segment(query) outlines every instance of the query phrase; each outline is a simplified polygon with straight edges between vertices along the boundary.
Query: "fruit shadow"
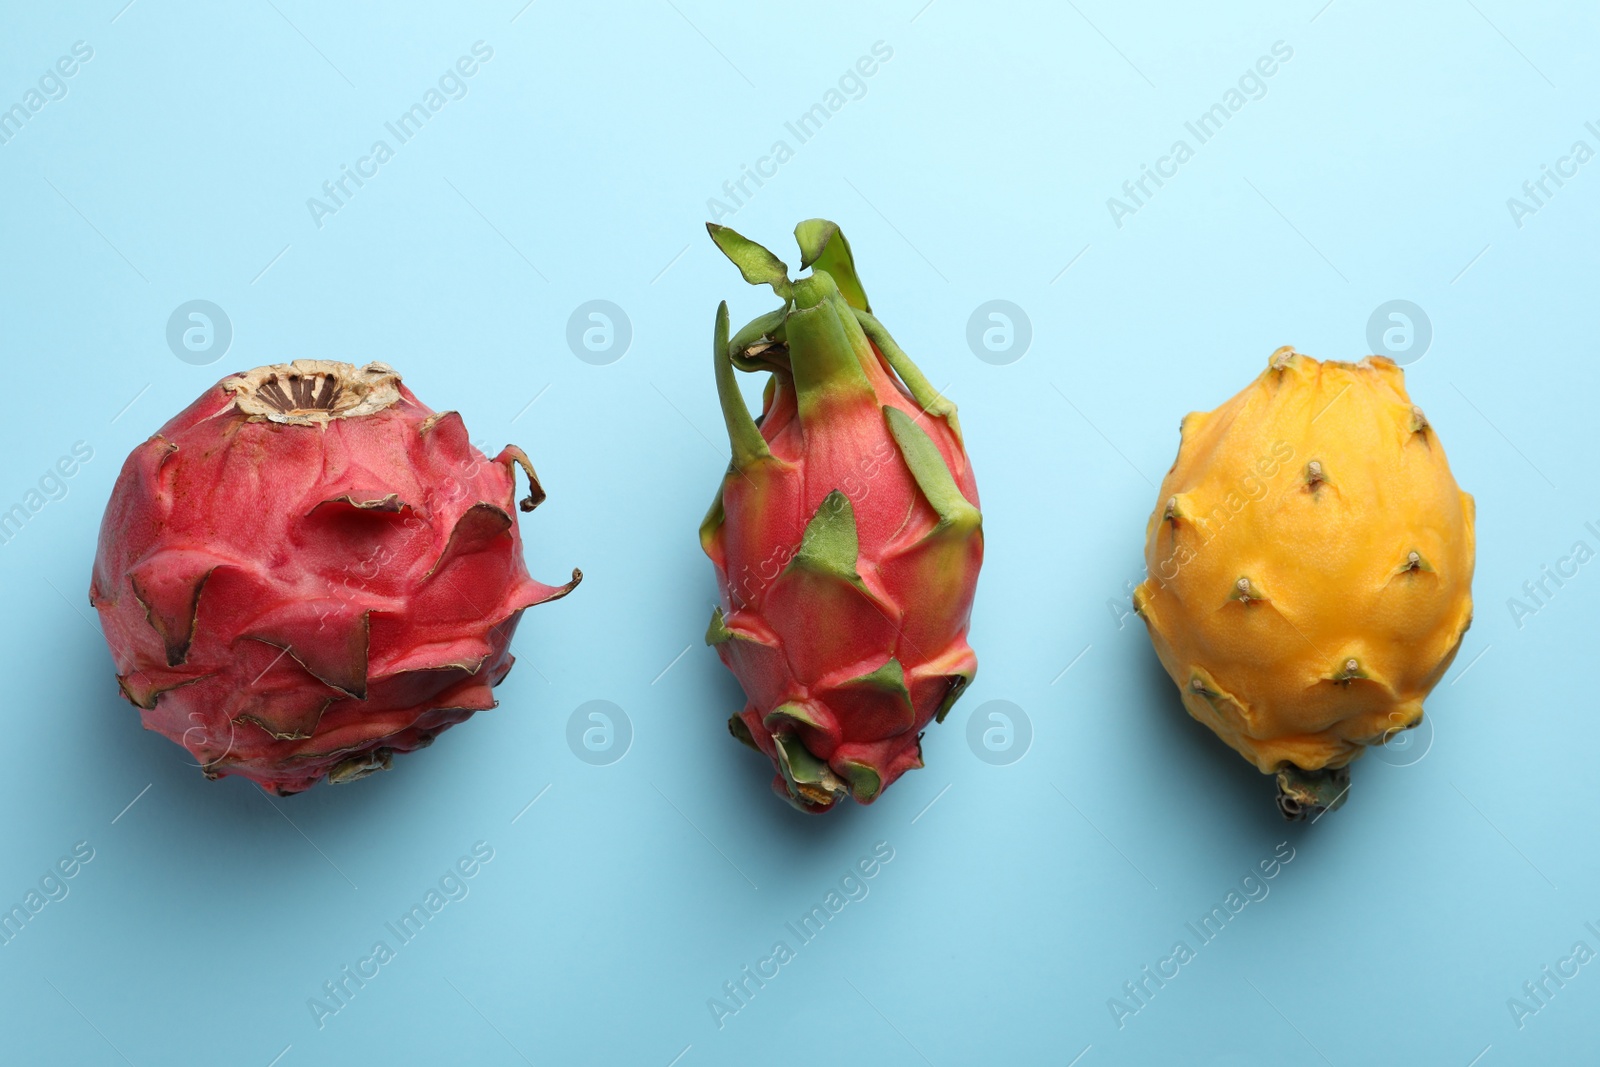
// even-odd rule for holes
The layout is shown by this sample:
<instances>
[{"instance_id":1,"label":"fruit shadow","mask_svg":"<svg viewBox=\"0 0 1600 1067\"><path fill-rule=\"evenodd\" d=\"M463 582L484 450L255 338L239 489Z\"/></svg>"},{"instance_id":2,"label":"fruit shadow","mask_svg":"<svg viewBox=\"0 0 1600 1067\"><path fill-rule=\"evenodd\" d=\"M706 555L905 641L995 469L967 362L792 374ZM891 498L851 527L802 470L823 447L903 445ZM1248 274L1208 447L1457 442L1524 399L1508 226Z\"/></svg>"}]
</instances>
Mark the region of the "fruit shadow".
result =
<instances>
[{"instance_id":1,"label":"fruit shadow","mask_svg":"<svg viewBox=\"0 0 1600 1067\"><path fill-rule=\"evenodd\" d=\"M1180 784L1186 799L1181 808L1195 814L1216 828L1216 833L1256 841L1260 835L1281 834L1297 824L1287 823L1277 809L1275 779L1263 774L1186 711L1179 692L1153 650L1146 642L1131 671L1152 747L1149 757L1152 769L1162 780Z\"/></svg>"},{"instance_id":2,"label":"fruit shadow","mask_svg":"<svg viewBox=\"0 0 1600 1067\"><path fill-rule=\"evenodd\" d=\"M848 798L823 813L802 813L777 795L771 787L775 770L768 757L735 740L726 728L724 715L706 729L705 745L712 746L715 770L721 780L729 783L730 800L742 809L738 820L743 834L761 841L770 856L783 856L787 867L794 872L810 872L837 849L839 841L858 834L862 818L873 818L872 813ZM727 671L719 670L720 676L705 697L714 707L734 709L745 707L746 699L736 680Z\"/></svg>"},{"instance_id":3,"label":"fruit shadow","mask_svg":"<svg viewBox=\"0 0 1600 1067\"><path fill-rule=\"evenodd\" d=\"M85 633L87 640L71 653L87 666L77 709L60 727L87 792L100 793L97 803L117 816L105 836L126 834L163 853L174 866L172 877L207 882L232 880L219 872L219 854L231 854L233 863L248 867L262 883L295 887L308 872L327 875L329 861L306 841L333 846L350 835L350 827L372 827L405 820L408 806L405 795L428 795L428 788L447 788L448 781L418 782L430 773L427 762L439 764L432 772L444 775L448 761L419 761L406 767L408 781L383 782L384 774L346 788L320 785L305 793L285 798L269 796L250 780L236 775L209 781L192 756L181 746L143 725L138 709L119 694L111 659L94 634Z\"/></svg>"}]
</instances>

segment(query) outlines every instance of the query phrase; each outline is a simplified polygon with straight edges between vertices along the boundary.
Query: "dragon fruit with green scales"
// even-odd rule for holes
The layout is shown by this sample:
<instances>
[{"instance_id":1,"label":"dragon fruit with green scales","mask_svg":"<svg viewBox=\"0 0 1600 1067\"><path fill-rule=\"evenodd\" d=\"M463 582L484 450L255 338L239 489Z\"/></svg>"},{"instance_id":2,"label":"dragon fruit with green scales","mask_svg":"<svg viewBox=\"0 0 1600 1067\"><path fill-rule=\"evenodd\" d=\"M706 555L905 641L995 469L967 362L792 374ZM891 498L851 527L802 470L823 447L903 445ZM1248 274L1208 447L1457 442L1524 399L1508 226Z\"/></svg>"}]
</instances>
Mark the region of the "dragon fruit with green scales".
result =
<instances>
[{"instance_id":1,"label":"dragon fruit with green scales","mask_svg":"<svg viewBox=\"0 0 1600 1067\"><path fill-rule=\"evenodd\" d=\"M774 762L773 790L804 812L825 812L846 796L870 804L905 771L922 766L921 735L931 721L941 721L977 671L966 634L984 547L978 496L954 406L937 391L872 314L845 238L834 223L809 219L794 230L809 275L790 281L787 267L767 250L725 227L707 225L713 239L752 285L770 285L784 304L730 336L726 303L718 309L713 352L717 385L733 457L701 530L702 545L715 566L720 595L706 638L743 687L749 703L728 721L733 735ZM761 418L752 418L737 385L735 369L769 373Z\"/></svg>"}]
</instances>

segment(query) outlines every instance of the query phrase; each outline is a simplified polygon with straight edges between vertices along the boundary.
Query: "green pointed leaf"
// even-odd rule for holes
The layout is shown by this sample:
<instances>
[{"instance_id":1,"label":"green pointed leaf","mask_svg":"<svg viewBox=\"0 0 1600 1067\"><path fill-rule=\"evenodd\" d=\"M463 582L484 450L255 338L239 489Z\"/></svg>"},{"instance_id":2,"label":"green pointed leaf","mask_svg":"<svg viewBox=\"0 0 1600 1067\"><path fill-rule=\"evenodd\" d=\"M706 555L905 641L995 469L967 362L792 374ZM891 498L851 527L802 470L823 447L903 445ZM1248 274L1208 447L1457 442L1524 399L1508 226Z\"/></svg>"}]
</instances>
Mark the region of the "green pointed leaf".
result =
<instances>
[{"instance_id":1,"label":"green pointed leaf","mask_svg":"<svg viewBox=\"0 0 1600 1067\"><path fill-rule=\"evenodd\" d=\"M816 757L796 738L790 735L780 734L774 737L779 759L779 769L787 784L791 795L809 807L828 808L848 794L845 785L826 763Z\"/></svg>"},{"instance_id":2,"label":"green pointed leaf","mask_svg":"<svg viewBox=\"0 0 1600 1067\"><path fill-rule=\"evenodd\" d=\"M896 658L890 657L883 665L868 674L852 679L846 684L871 686L876 688L895 691L908 693L903 668Z\"/></svg>"},{"instance_id":3,"label":"green pointed leaf","mask_svg":"<svg viewBox=\"0 0 1600 1067\"><path fill-rule=\"evenodd\" d=\"M795 226L794 235L802 253L801 269L808 269L822 256L830 240L840 232L838 225L828 220L817 218L802 221Z\"/></svg>"},{"instance_id":4,"label":"green pointed leaf","mask_svg":"<svg viewBox=\"0 0 1600 1067\"><path fill-rule=\"evenodd\" d=\"M794 283L792 297L796 311L806 311L814 309L826 303L830 296L837 296L842 300L836 280L825 271L814 271L811 275L800 279Z\"/></svg>"},{"instance_id":5,"label":"green pointed leaf","mask_svg":"<svg viewBox=\"0 0 1600 1067\"><path fill-rule=\"evenodd\" d=\"M802 726L819 730L823 728L808 708L802 704L792 702L781 705L763 717L763 725L770 731L792 733L795 726Z\"/></svg>"},{"instance_id":6,"label":"green pointed leaf","mask_svg":"<svg viewBox=\"0 0 1600 1067\"><path fill-rule=\"evenodd\" d=\"M924 430L903 411L893 406L885 406L883 410L889 427L913 476L924 495L939 517L940 530L952 530L967 534L981 525L981 514L962 494L941 453Z\"/></svg>"},{"instance_id":7,"label":"green pointed leaf","mask_svg":"<svg viewBox=\"0 0 1600 1067\"><path fill-rule=\"evenodd\" d=\"M909 710L911 703L911 695L907 686L902 665L896 658L890 657L882 666L867 674L851 679L843 684L870 688L900 697Z\"/></svg>"},{"instance_id":8,"label":"green pointed leaf","mask_svg":"<svg viewBox=\"0 0 1600 1067\"><path fill-rule=\"evenodd\" d=\"M725 617L721 607L716 607L713 612L705 637L705 643L709 646L719 645L733 639L735 635L725 626Z\"/></svg>"},{"instance_id":9,"label":"green pointed leaf","mask_svg":"<svg viewBox=\"0 0 1600 1067\"><path fill-rule=\"evenodd\" d=\"M719 485L715 496L699 528L699 535L703 550L711 557L715 537L725 520L722 487Z\"/></svg>"},{"instance_id":10,"label":"green pointed leaf","mask_svg":"<svg viewBox=\"0 0 1600 1067\"><path fill-rule=\"evenodd\" d=\"M882 778L872 767L857 761L844 761L844 775L849 784L851 796L859 803L867 804L872 802L882 790Z\"/></svg>"},{"instance_id":11,"label":"green pointed leaf","mask_svg":"<svg viewBox=\"0 0 1600 1067\"><path fill-rule=\"evenodd\" d=\"M812 571L833 575L859 587L862 582L857 571L859 544L853 509L848 498L838 490L833 490L821 503L806 527L799 550L785 570L801 567Z\"/></svg>"},{"instance_id":12,"label":"green pointed leaf","mask_svg":"<svg viewBox=\"0 0 1600 1067\"><path fill-rule=\"evenodd\" d=\"M816 425L818 421L833 418L841 405L876 403L876 396L865 368L876 361L866 335L830 274L819 270L795 283L795 306L786 319L786 334L789 358L802 425Z\"/></svg>"},{"instance_id":13,"label":"green pointed leaf","mask_svg":"<svg viewBox=\"0 0 1600 1067\"><path fill-rule=\"evenodd\" d=\"M747 282L754 285L770 285L778 296L787 300L792 292L786 265L767 249L727 227L707 222L707 231L722 252L733 262Z\"/></svg>"},{"instance_id":14,"label":"green pointed leaf","mask_svg":"<svg viewBox=\"0 0 1600 1067\"><path fill-rule=\"evenodd\" d=\"M732 641L739 641L747 644L768 647L773 647L767 638L742 630L734 630L729 626L727 617L719 606L714 609L705 637L705 643L710 646L716 646Z\"/></svg>"},{"instance_id":15,"label":"green pointed leaf","mask_svg":"<svg viewBox=\"0 0 1600 1067\"><path fill-rule=\"evenodd\" d=\"M905 384L922 410L931 416L944 417L960 441L961 437L956 405L937 390L876 318L864 309L854 309L854 315L864 332Z\"/></svg>"},{"instance_id":16,"label":"green pointed leaf","mask_svg":"<svg viewBox=\"0 0 1600 1067\"><path fill-rule=\"evenodd\" d=\"M943 722L951 709L973 680L973 674L964 672L947 676L948 689L935 714L935 720L938 724Z\"/></svg>"},{"instance_id":17,"label":"green pointed leaf","mask_svg":"<svg viewBox=\"0 0 1600 1067\"><path fill-rule=\"evenodd\" d=\"M733 466L736 470L745 470L758 461L772 457L770 451L744 402L729 355L728 332L729 321L726 301L719 305L716 318L713 355L719 399L730 440Z\"/></svg>"},{"instance_id":18,"label":"green pointed leaf","mask_svg":"<svg viewBox=\"0 0 1600 1067\"><path fill-rule=\"evenodd\" d=\"M795 229L795 236L802 253L801 269L815 267L831 275L850 306L870 312L868 300L856 273L850 246L837 225L831 221L820 219L811 219L799 223Z\"/></svg>"},{"instance_id":19,"label":"green pointed leaf","mask_svg":"<svg viewBox=\"0 0 1600 1067\"><path fill-rule=\"evenodd\" d=\"M781 342L784 332L782 328L789 308L785 306L754 319L734 335L728 343L729 356L738 369L749 371L769 369L774 361L759 358L747 358L745 354L751 347L764 340Z\"/></svg>"},{"instance_id":20,"label":"green pointed leaf","mask_svg":"<svg viewBox=\"0 0 1600 1067\"><path fill-rule=\"evenodd\" d=\"M730 734L741 743L754 750L760 752L759 747L752 736L748 726L739 714L733 714L729 719L727 724Z\"/></svg>"}]
</instances>

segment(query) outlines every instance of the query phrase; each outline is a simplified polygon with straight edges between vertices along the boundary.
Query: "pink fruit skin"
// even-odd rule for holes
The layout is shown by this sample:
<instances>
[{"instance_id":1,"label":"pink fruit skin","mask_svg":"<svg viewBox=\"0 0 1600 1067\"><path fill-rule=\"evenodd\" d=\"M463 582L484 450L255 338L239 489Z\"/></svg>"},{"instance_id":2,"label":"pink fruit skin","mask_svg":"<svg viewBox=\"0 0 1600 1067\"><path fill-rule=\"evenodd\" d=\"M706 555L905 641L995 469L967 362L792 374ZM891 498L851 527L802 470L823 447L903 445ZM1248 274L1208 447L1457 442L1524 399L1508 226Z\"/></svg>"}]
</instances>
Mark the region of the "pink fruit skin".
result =
<instances>
[{"instance_id":1,"label":"pink fruit skin","mask_svg":"<svg viewBox=\"0 0 1600 1067\"><path fill-rule=\"evenodd\" d=\"M793 375L779 365L758 427L774 458L727 475L723 484L724 521L704 540L720 588L725 627L738 638L715 644L721 660L737 677L750 701L740 716L757 748L779 765L769 714L783 704L800 704L817 726L790 724L808 751L848 779L850 763L870 768L881 780L881 788L853 795L868 804L904 772L922 766L921 733L959 694L976 672L977 659L966 638L983 552L982 536L934 537L939 518L915 479L886 423L886 405L910 417L932 440L966 502L979 507L977 487L959 434L945 418L928 414L907 392L876 345L860 337L870 391L822 390L815 406L802 413ZM861 589L787 568L812 518L835 489L848 498L857 530ZM883 667L892 656L900 663L911 702L850 682ZM803 811L824 811L833 804L802 801L791 793L781 772L772 779L773 790Z\"/></svg>"},{"instance_id":2,"label":"pink fruit skin","mask_svg":"<svg viewBox=\"0 0 1600 1067\"><path fill-rule=\"evenodd\" d=\"M515 517L513 465L522 454L510 446L492 461L471 444L459 414L435 414L397 381L399 400L379 412L315 425L287 425L244 414L220 382L132 452L122 468L103 519L90 593L115 663L120 691L141 710L143 725L186 747L209 778L240 774L276 796L301 792L330 774L342 781L388 765L390 755L426 746L443 730L497 704L491 692L514 663L508 648L522 610L562 596L578 583L552 588L529 578Z\"/></svg>"}]
</instances>

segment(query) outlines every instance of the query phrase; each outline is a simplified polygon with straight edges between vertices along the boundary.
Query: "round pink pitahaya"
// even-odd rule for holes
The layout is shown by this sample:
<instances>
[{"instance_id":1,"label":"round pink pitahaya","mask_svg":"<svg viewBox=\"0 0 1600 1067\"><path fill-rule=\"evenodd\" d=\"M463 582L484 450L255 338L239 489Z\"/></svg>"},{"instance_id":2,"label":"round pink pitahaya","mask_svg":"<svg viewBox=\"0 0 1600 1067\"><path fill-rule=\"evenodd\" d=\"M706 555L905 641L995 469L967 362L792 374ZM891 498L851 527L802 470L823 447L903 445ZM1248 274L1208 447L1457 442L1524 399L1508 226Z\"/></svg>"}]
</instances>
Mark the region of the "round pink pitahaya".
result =
<instances>
[{"instance_id":1,"label":"round pink pitahaya","mask_svg":"<svg viewBox=\"0 0 1600 1067\"><path fill-rule=\"evenodd\" d=\"M524 452L510 445L491 461L471 443L458 413L435 413L416 399L387 365L300 360L225 378L132 452L122 468L103 519L91 588L124 697L140 708L144 725L187 748L208 777L241 774L277 796L303 791L323 778L344 783L389 766L393 754L425 747L443 730L497 704L491 692L513 665L508 646L523 609L564 596L582 577L556 588L533 581L526 570L514 510L514 465L521 465L531 484L520 508L530 512L545 496Z\"/></svg>"}]
</instances>

